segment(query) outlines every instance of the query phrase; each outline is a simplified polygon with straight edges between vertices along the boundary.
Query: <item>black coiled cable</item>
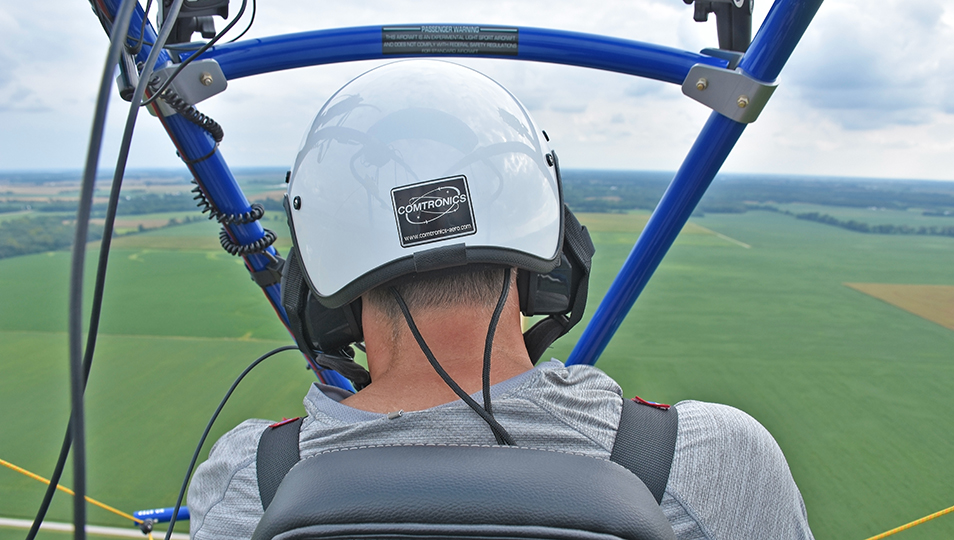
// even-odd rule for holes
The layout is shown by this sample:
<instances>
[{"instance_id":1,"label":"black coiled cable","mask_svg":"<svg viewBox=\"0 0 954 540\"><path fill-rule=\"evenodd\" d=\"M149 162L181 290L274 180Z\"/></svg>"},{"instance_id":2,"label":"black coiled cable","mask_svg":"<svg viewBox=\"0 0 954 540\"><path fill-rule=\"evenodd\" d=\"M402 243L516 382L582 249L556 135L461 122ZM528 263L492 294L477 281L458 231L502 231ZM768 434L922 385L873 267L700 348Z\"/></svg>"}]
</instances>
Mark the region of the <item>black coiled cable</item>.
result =
<instances>
[{"instance_id":1,"label":"black coiled cable","mask_svg":"<svg viewBox=\"0 0 954 540\"><path fill-rule=\"evenodd\" d=\"M226 228L222 227L219 235L220 243L225 251L234 256L244 256L255 253L262 253L277 240L277 235L272 231L268 229L264 229L264 236L261 238L248 244L238 244L232 240Z\"/></svg>"},{"instance_id":2,"label":"black coiled cable","mask_svg":"<svg viewBox=\"0 0 954 540\"><path fill-rule=\"evenodd\" d=\"M262 218L265 212L264 207L258 203L253 203L248 212L236 214L226 214L215 207L207 197L197 181L193 180L194 187L191 192L195 194L193 198L196 202L202 213L209 213L209 219L214 219L223 226L219 235L220 243L225 251L234 256L244 256L255 253L262 253L277 240L277 235L269 229L264 229L264 236L249 244L239 244L233 241L225 225L242 225L251 223Z\"/></svg>"},{"instance_id":3,"label":"black coiled cable","mask_svg":"<svg viewBox=\"0 0 954 540\"><path fill-rule=\"evenodd\" d=\"M216 143L221 142L224 137L224 132L221 126L214 120L199 111L180 97L171 88L167 88L159 97L168 105L184 118L189 121L200 127L211 135ZM154 91L156 91L162 86L162 77L156 76L150 79L149 87Z\"/></svg>"},{"instance_id":4,"label":"black coiled cable","mask_svg":"<svg viewBox=\"0 0 954 540\"><path fill-rule=\"evenodd\" d=\"M246 224L251 223L260 219L264 216L265 211L263 206L258 203L253 203L248 212L237 214L226 214L217 209L208 199L196 180L191 181L195 186L191 191L195 196L193 197L202 213L209 213L209 219L214 219L223 225L238 224Z\"/></svg>"},{"instance_id":5,"label":"black coiled cable","mask_svg":"<svg viewBox=\"0 0 954 540\"><path fill-rule=\"evenodd\" d=\"M191 182L196 186L190 191L196 195L193 198L203 214L209 213L209 219L214 219L218 220L220 216L225 215L217 209L207 197L195 178Z\"/></svg>"},{"instance_id":6,"label":"black coiled cable","mask_svg":"<svg viewBox=\"0 0 954 540\"><path fill-rule=\"evenodd\" d=\"M258 203L253 203L251 206L249 211L241 214L230 214L224 215L220 213L216 218L221 224L246 224L251 223L260 219L263 217L265 211L263 206Z\"/></svg>"},{"instance_id":7,"label":"black coiled cable","mask_svg":"<svg viewBox=\"0 0 954 540\"><path fill-rule=\"evenodd\" d=\"M191 191L195 194L194 199L203 213L209 213L209 219L214 219L223 225L219 235L220 243L225 251L234 256L244 256L256 253L262 253L277 240L277 235L269 229L264 229L264 237L247 244L239 244L234 241L226 228L229 225L242 225L251 223L260 219L264 214L264 207L258 203L252 204L249 211L237 214L227 214L218 209L209 199L196 179L192 181L197 186ZM184 118L208 132L217 144L224 138L224 132L220 125L212 119L199 111L176 94L171 88L167 88L159 97L168 105ZM156 76L150 80L149 86L153 91L157 91L162 85L162 77Z\"/></svg>"}]
</instances>

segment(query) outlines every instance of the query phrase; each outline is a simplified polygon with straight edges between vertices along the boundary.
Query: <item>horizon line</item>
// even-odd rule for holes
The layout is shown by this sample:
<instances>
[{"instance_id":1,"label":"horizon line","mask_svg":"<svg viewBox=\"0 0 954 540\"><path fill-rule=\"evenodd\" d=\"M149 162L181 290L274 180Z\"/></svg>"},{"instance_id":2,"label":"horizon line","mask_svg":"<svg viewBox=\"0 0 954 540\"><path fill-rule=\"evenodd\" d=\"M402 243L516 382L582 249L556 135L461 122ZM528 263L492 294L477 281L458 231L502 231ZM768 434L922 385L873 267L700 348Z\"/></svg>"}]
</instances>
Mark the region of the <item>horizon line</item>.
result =
<instances>
[{"instance_id":1,"label":"horizon line","mask_svg":"<svg viewBox=\"0 0 954 540\"><path fill-rule=\"evenodd\" d=\"M829 174L746 172L723 171L718 173L714 181L731 177L761 177L783 178L800 180L866 181L933 182L954 182L954 178L916 178L856 176ZM79 181L83 172L81 168L38 168L36 169L0 169L0 181L4 176L23 175L55 175L60 176L75 175ZM125 178L131 178L145 174L181 175L187 177L193 176L188 170L177 167L137 167L126 169ZM582 167L578 168L563 168L564 172L641 173L675 175L675 171L654 169L620 169ZM272 165L262 165L260 166L245 166L231 167L231 171L238 173L253 171L287 171L289 167ZM97 174L97 182L112 179L113 172L109 169L100 169Z\"/></svg>"}]
</instances>

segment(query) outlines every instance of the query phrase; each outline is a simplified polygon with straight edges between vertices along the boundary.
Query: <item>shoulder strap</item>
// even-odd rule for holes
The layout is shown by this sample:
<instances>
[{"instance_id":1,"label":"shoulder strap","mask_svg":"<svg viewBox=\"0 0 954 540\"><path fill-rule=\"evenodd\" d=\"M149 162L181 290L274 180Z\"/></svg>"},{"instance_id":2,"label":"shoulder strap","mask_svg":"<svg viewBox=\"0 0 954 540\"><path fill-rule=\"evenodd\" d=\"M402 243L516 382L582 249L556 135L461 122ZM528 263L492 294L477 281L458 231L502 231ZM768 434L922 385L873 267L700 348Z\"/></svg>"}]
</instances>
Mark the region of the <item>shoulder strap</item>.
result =
<instances>
[{"instance_id":1,"label":"shoulder strap","mask_svg":"<svg viewBox=\"0 0 954 540\"><path fill-rule=\"evenodd\" d=\"M619 426L610 459L628 469L639 477L651 491L658 504L661 500L667 484L675 447L678 423L678 416L675 408L662 409L637 403L628 399L623 399ZM259 442L257 457L257 472L260 495L264 510L268 507L286 473L300 460L298 444L302 418L270 426L264 431Z\"/></svg>"},{"instance_id":2,"label":"shoulder strap","mask_svg":"<svg viewBox=\"0 0 954 540\"><path fill-rule=\"evenodd\" d=\"M257 474L260 496L262 503L263 509L267 509L286 474L300 459L299 448L299 436L302 419L298 418L269 426L263 433L260 439L257 452Z\"/></svg>"},{"instance_id":3,"label":"shoulder strap","mask_svg":"<svg viewBox=\"0 0 954 540\"><path fill-rule=\"evenodd\" d=\"M660 503L667 484L675 448L678 423L677 411L674 407L662 408L640 404L628 399L624 399L617 435L610 459L628 469L639 477L650 490L658 503Z\"/></svg>"}]
</instances>

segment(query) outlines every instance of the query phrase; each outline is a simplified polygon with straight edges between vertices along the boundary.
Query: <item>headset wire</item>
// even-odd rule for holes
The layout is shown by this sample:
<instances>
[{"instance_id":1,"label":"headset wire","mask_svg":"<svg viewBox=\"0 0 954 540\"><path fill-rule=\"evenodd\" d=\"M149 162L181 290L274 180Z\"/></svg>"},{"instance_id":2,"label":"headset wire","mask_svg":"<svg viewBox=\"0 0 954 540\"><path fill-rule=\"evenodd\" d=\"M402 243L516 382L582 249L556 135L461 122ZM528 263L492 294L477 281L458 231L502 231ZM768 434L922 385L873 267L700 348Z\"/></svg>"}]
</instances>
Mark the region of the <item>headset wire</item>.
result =
<instances>
[{"instance_id":1,"label":"headset wire","mask_svg":"<svg viewBox=\"0 0 954 540\"><path fill-rule=\"evenodd\" d=\"M491 429L498 444L514 446L515 442L506 430L494 417L463 390L443 368L427 344L415 323L406 302L394 286L389 286L388 289L397 303L413 336L430 364L435 371L457 396L484 420ZM491 326L495 325L495 321L491 320ZM504 296L508 289L504 288Z\"/></svg>"},{"instance_id":2,"label":"headset wire","mask_svg":"<svg viewBox=\"0 0 954 540\"><path fill-rule=\"evenodd\" d=\"M494 336L504 306L508 297L511 284L511 270L509 267L505 269L502 291L497 303L490 322L485 342L483 361L482 380L482 391L484 404L484 408L489 415L493 416L490 392L491 359ZM500 439L497 444L501 444Z\"/></svg>"},{"instance_id":3,"label":"headset wire","mask_svg":"<svg viewBox=\"0 0 954 540\"><path fill-rule=\"evenodd\" d=\"M78 207L72 256L69 307L71 404L70 420L54 473L27 538L33 540L46 514L65 465L65 461L74 443L74 535L77 540L84 540L86 515L85 434L83 396L91 367L101 309L106 266L119 192L138 111L138 107L131 105L115 172L101 249L85 354L80 362L80 342L82 307L82 290L86 240L92 204L92 197L105 123L106 109L112 84L111 77L119 58L121 46L125 45L132 13L139 1L127 0L121 6L111 30L111 41L96 108ZM151 71L163 43L171 31L171 25L163 24L169 28L161 33L157 41L161 46L153 48L144 69ZM141 78L133 104L141 100L148 78ZM175 0L167 21L173 20L184 0Z\"/></svg>"},{"instance_id":4,"label":"headset wire","mask_svg":"<svg viewBox=\"0 0 954 540\"><path fill-rule=\"evenodd\" d=\"M249 372L266 359L280 352L293 350L298 351L297 345L289 345L274 349L256 359L239 375L228 390L211 417L197 445L183 480L164 540L170 540L176 521L177 516L182 504L188 484L203 446L215 422L228 400L239 384Z\"/></svg>"}]
</instances>

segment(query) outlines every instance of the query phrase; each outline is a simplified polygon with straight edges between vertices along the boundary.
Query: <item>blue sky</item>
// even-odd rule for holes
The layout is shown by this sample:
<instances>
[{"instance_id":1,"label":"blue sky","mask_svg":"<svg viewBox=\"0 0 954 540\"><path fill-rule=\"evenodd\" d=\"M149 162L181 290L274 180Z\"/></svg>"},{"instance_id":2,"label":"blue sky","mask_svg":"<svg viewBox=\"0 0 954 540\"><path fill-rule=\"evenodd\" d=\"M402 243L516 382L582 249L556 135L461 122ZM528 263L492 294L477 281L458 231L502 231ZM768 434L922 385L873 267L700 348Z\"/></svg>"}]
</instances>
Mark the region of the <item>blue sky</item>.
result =
<instances>
[{"instance_id":1,"label":"blue sky","mask_svg":"<svg viewBox=\"0 0 954 540\"><path fill-rule=\"evenodd\" d=\"M935 0L827 0L779 79L779 87L758 121L748 127L723 170L727 172L938 179L954 179L954 2ZM79 169L83 165L97 86L108 41L85 0L33 2L0 1L0 169ZM507 61L461 60L497 79L521 99L552 138L566 168L675 170L710 111L685 97L674 85L578 68ZM610 35L697 51L717 44L714 20L704 24L692 21L692 9L680 0L605 1L590 3L564 0L505 2L461 2L454 0L371 0L358 3L262 0L250 37L341 26L425 22L465 22L545 27ZM232 166L289 166L310 120L328 96L349 79L377 64L371 61L352 64L319 67L232 81L227 92L200 104L199 109L222 123L226 134L221 149ZM130 167L182 167L158 122L144 114L140 117L130 160ZM112 167L127 106L113 94L102 167ZM768 0L756 0L755 17L759 23L770 7ZM232 13L238 12L239 0L233 0Z\"/></svg>"}]
</instances>

